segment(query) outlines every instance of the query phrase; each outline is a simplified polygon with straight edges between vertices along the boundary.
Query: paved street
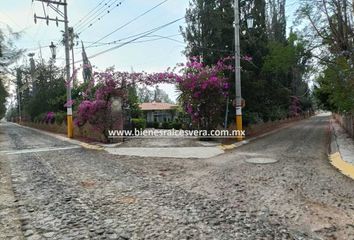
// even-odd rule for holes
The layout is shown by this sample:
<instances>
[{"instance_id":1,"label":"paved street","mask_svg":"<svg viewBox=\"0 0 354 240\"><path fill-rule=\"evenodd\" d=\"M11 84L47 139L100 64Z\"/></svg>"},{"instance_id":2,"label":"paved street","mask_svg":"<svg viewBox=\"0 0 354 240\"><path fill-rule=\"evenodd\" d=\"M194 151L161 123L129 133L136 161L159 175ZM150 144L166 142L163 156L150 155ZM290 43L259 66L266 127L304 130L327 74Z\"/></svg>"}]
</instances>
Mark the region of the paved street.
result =
<instances>
[{"instance_id":1,"label":"paved street","mask_svg":"<svg viewBox=\"0 0 354 240\"><path fill-rule=\"evenodd\" d=\"M0 123L0 239L354 239L354 182L337 171L329 162L327 157L328 127L329 116L323 115L299 122L290 127L219 156L207 159L189 159L125 157L109 154L104 151L88 150L12 124ZM276 163L262 165L245 162L254 158L263 158L274 159Z\"/></svg>"}]
</instances>

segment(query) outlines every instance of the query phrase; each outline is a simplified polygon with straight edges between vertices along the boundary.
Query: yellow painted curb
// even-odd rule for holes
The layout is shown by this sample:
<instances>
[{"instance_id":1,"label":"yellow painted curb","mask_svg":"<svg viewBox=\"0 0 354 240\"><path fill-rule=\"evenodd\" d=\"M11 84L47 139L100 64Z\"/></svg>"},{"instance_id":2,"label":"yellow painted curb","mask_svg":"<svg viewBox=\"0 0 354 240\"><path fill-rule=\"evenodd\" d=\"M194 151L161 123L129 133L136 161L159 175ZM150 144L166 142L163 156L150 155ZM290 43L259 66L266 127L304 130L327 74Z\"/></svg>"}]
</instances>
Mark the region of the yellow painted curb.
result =
<instances>
[{"instance_id":1,"label":"yellow painted curb","mask_svg":"<svg viewBox=\"0 0 354 240\"><path fill-rule=\"evenodd\" d=\"M354 180L354 165L348 163L343 160L340 153L338 152L335 153L328 156L330 160L332 165L338 169L345 175L349 177Z\"/></svg>"},{"instance_id":2,"label":"yellow painted curb","mask_svg":"<svg viewBox=\"0 0 354 240\"><path fill-rule=\"evenodd\" d=\"M236 146L235 144L231 144L229 145L221 145L220 148L225 151L226 150L231 150L237 147Z\"/></svg>"},{"instance_id":3,"label":"yellow painted curb","mask_svg":"<svg viewBox=\"0 0 354 240\"><path fill-rule=\"evenodd\" d=\"M104 148L100 146L93 145L85 143L80 143L80 145L84 148L94 150L103 150Z\"/></svg>"}]
</instances>

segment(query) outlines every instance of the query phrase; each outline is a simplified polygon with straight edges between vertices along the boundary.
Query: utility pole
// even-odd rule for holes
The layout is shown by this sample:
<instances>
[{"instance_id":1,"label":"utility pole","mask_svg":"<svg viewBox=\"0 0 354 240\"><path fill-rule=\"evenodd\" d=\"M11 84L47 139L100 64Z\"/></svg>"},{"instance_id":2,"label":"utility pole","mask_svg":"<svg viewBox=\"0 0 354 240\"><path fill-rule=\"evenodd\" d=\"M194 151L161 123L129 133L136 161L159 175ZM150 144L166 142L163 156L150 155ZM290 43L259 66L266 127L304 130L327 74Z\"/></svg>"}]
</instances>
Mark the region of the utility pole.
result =
<instances>
[{"instance_id":1,"label":"utility pole","mask_svg":"<svg viewBox=\"0 0 354 240\"><path fill-rule=\"evenodd\" d=\"M17 89L17 96L18 106L18 110L19 117L18 119L20 125L22 122L22 117L21 102L21 97L19 89Z\"/></svg>"},{"instance_id":2,"label":"utility pole","mask_svg":"<svg viewBox=\"0 0 354 240\"><path fill-rule=\"evenodd\" d=\"M49 21L55 21L58 27L59 22L64 22L64 34L65 46L65 50L66 68L65 66L66 74L67 96L67 136L72 139L73 135L73 129L72 106L71 89L70 66L70 48L69 44L70 39L69 34L68 20L67 5L67 0L61 0L57 1L53 0L35 0L40 2L45 3L59 15L63 18L58 20L58 17L54 18L49 17L45 11L44 13L45 17L41 17L34 15L34 20L36 24L38 19L45 20L48 26ZM63 13L59 8L61 6L65 9Z\"/></svg>"},{"instance_id":3,"label":"utility pole","mask_svg":"<svg viewBox=\"0 0 354 240\"><path fill-rule=\"evenodd\" d=\"M235 101L236 113L236 129L238 133L237 137L236 137L238 141L242 140L242 134L241 134L243 129L242 122L242 105L241 84L241 76L240 55L240 25L239 4L239 0L234 0L234 4L235 32L235 91L236 97Z\"/></svg>"},{"instance_id":4,"label":"utility pole","mask_svg":"<svg viewBox=\"0 0 354 240\"><path fill-rule=\"evenodd\" d=\"M35 80L35 62L33 58L35 54L34 53L30 53L27 55L31 58L29 59L30 63L30 73L32 85L32 91L35 93L37 90L37 86Z\"/></svg>"},{"instance_id":5,"label":"utility pole","mask_svg":"<svg viewBox=\"0 0 354 240\"><path fill-rule=\"evenodd\" d=\"M74 75L75 68L74 51L74 40L75 36L74 29L73 27L69 27L68 29L70 41L70 45L72 58L72 75ZM73 86L76 86L76 83L74 78L73 81Z\"/></svg>"},{"instance_id":6,"label":"utility pole","mask_svg":"<svg viewBox=\"0 0 354 240\"><path fill-rule=\"evenodd\" d=\"M21 99L21 95L20 88L22 88L22 74L20 68L16 69L16 86L17 84L16 91L17 96L18 112L18 120L20 124L22 121L22 116Z\"/></svg>"},{"instance_id":7,"label":"utility pole","mask_svg":"<svg viewBox=\"0 0 354 240\"><path fill-rule=\"evenodd\" d=\"M73 125L72 108L71 89L70 70L70 57L69 36L68 20L67 7L67 0L64 0L64 15L65 35L65 45L66 65L66 69L67 89L67 134L69 138L73 138Z\"/></svg>"}]
</instances>

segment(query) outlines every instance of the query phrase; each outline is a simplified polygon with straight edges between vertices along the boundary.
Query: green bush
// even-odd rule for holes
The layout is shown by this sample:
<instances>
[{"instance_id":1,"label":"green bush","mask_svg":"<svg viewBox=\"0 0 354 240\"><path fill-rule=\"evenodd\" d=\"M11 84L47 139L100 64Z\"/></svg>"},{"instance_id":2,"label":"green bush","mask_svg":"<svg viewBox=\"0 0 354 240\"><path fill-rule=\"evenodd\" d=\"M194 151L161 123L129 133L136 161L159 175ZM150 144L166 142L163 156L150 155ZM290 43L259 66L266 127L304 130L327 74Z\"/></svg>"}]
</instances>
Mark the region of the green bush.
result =
<instances>
[{"instance_id":1,"label":"green bush","mask_svg":"<svg viewBox=\"0 0 354 240\"><path fill-rule=\"evenodd\" d=\"M172 123L170 122L163 122L162 124L162 128L165 129L171 129L172 127Z\"/></svg>"},{"instance_id":2,"label":"green bush","mask_svg":"<svg viewBox=\"0 0 354 240\"><path fill-rule=\"evenodd\" d=\"M160 128L160 123L158 122L148 122L147 124L147 128L153 128L157 129Z\"/></svg>"},{"instance_id":3,"label":"green bush","mask_svg":"<svg viewBox=\"0 0 354 240\"><path fill-rule=\"evenodd\" d=\"M160 128L160 123L158 122L154 122L153 125L154 128L156 129Z\"/></svg>"},{"instance_id":4,"label":"green bush","mask_svg":"<svg viewBox=\"0 0 354 240\"><path fill-rule=\"evenodd\" d=\"M257 124L263 122L263 120L261 116L259 116L261 115L255 112L251 112L245 111L243 117L243 121L245 126L247 126L251 124Z\"/></svg>"},{"instance_id":5,"label":"green bush","mask_svg":"<svg viewBox=\"0 0 354 240\"><path fill-rule=\"evenodd\" d=\"M173 122L172 123L172 128L176 130L178 130L182 129L182 123L180 122L175 121Z\"/></svg>"},{"instance_id":6,"label":"green bush","mask_svg":"<svg viewBox=\"0 0 354 240\"><path fill-rule=\"evenodd\" d=\"M64 124L63 123L66 118L66 113L64 112L59 112L55 113L55 123L58 125Z\"/></svg>"},{"instance_id":7,"label":"green bush","mask_svg":"<svg viewBox=\"0 0 354 240\"><path fill-rule=\"evenodd\" d=\"M42 113L38 115L38 123L43 123L41 124L45 123L46 113Z\"/></svg>"},{"instance_id":8,"label":"green bush","mask_svg":"<svg viewBox=\"0 0 354 240\"><path fill-rule=\"evenodd\" d=\"M284 110L279 108L275 108L269 115L270 120L273 121L284 119L288 116L287 115L288 111L286 110Z\"/></svg>"},{"instance_id":9,"label":"green bush","mask_svg":"<svg viewBox=\"0 0 354 240\"><path fill-rule=\"evenodd\" d=\"M146 120L142 118L134 118L130 121L132 121L132 128L135 129L139 129L137 130L144 129L146 128Z\"/></svg>"},{"instance_id":10,"label":"green bush","mask_svg":"<svg viewBox=\"0 0 354 240\"><path fill-rule=\"evenodd\" d=\"M34 124L35 123L39 123L40 121L40 120L39 116L35 116L33 119Z\"/></svg>"}]
</instances>

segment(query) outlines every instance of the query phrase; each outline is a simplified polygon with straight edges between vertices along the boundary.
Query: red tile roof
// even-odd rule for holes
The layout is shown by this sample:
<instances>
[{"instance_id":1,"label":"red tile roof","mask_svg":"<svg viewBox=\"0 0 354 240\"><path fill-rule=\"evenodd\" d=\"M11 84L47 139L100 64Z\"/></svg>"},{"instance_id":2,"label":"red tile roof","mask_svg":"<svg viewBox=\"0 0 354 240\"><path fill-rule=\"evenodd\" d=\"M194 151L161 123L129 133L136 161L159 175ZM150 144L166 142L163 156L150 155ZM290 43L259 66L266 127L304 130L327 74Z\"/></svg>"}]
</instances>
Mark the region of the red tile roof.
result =
<instances>
[{"instance_id":1,"label":"red tile roof","mask_svg":"<svg viewBox=\"0 0 354 240\"><path fill-rule=\"evenodd\" d=\"M153 102L149 103L143 103L138 106L144 111L151 110L170 110L178 107L176 106L178 105L173 104L157 102Z\"/></svg>"}]
</instances>

